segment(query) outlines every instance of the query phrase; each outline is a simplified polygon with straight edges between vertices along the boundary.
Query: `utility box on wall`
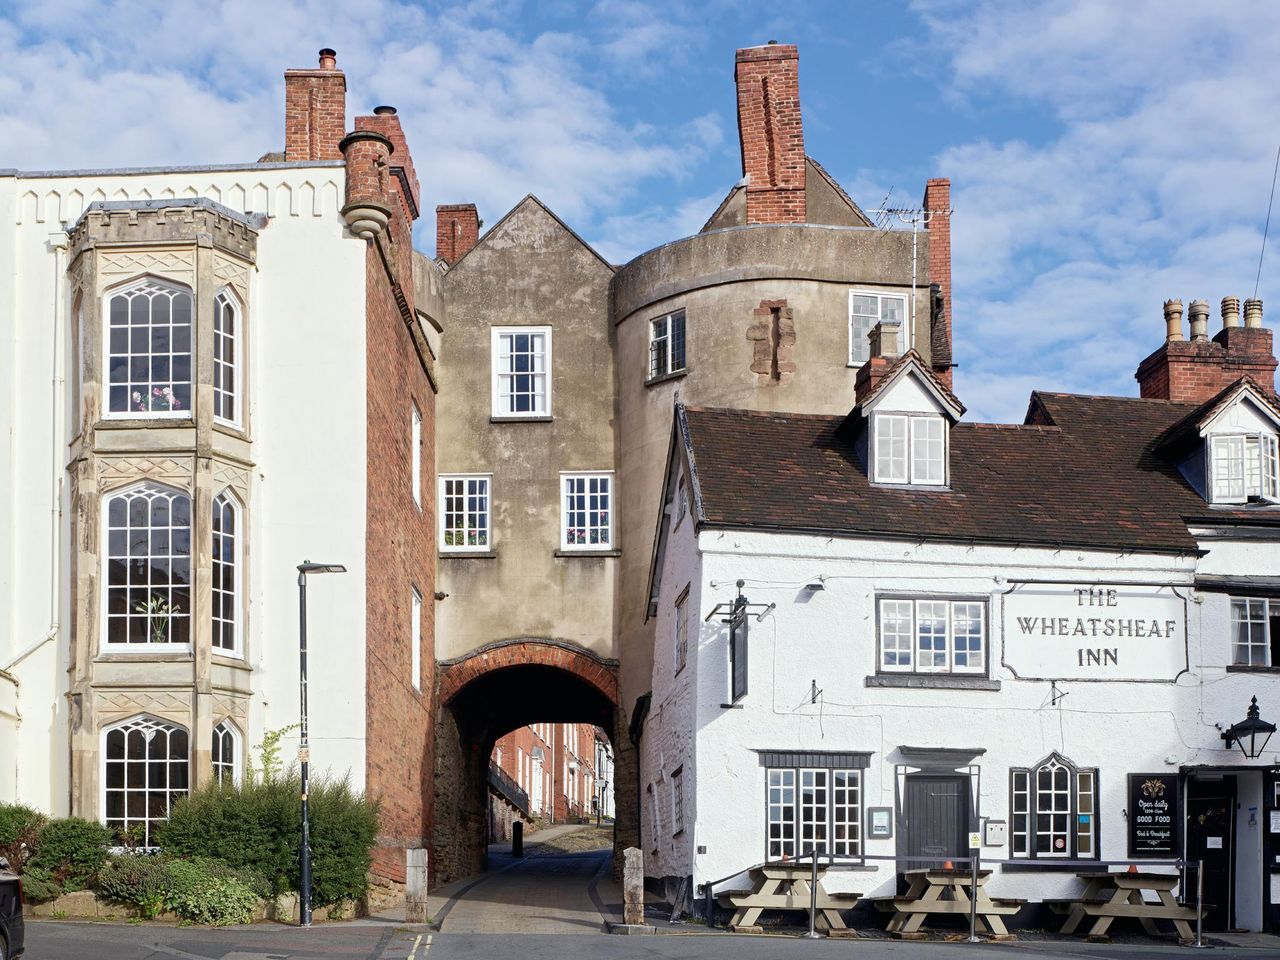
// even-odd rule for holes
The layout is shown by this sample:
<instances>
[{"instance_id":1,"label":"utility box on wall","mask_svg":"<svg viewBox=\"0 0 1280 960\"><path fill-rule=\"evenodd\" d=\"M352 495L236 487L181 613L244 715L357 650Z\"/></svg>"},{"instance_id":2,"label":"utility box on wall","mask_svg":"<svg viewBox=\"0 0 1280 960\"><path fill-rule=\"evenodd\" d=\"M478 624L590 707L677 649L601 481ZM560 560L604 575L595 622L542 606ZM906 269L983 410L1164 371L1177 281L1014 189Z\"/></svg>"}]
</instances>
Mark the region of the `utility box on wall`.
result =
<instances>
[{"instance_id":1,"label":"utility box on wall","mask_svg":"<svg viewBox=\"0 0 1280 960\"><path fill-rule=\"evenodd\" d=\"M984 845L990 847L1001 847L1005 845L1007 832L1006 821L1000 820L986 820L984 824Z\"/></svg>"}]
</instances>

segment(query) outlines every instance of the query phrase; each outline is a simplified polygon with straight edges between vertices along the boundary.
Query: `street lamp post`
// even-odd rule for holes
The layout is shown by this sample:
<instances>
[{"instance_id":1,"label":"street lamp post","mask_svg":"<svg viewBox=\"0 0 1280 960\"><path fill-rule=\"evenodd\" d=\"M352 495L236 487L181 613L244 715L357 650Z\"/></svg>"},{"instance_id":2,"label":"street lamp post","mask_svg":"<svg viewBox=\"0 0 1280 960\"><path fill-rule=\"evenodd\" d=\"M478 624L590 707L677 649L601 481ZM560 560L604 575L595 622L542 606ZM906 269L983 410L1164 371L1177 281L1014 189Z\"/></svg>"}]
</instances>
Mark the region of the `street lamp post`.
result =
<instances>
[{"instance_id":1,"label":"street lamp post","mask_svg":"<svg viewBox=\"0 0 1280 960\"><path fill-rule=\"evenodd\" d=\"M311 924L311 857L309 819L309 745L307 655L307 604L306 600L307 578L308 573L346 573L346 567L340 564L321 564L305 561L298 566L300 646L300 741L299 757L301 772L301 803L302 829L300 859L300 925L308 928Z\"/></svg>"}]
</instances>

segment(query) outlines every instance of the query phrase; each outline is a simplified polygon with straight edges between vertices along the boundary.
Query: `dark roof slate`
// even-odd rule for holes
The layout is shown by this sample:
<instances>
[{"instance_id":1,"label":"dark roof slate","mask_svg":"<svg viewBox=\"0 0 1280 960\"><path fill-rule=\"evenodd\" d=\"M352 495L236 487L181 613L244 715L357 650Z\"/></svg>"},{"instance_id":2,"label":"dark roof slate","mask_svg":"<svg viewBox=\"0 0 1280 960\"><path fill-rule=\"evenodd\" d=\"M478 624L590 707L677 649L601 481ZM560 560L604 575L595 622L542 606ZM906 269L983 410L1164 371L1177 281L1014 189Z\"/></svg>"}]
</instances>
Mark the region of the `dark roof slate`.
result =
<instances>
[{"instance_id":1,"label":"dark roof slate","mask_svg":"<svg viewBox=\"0 0 1280 960\"><path fill-rule=\"evenodd\" d=\"M951 428L949 488L934 490L872 486L847 433L836 432L845 418L690 407L685 412L701 495L702 521L708 525L830 533L840 535L1037 544L1178 553L1198 550L1186 522L1192 518L1265 520L1280 525L1280 508L1222 510L1208 506L1169 461L1154 454L1155 440L1194 408L1193 404L1154 400L1033 393L1028 425L960 423Z\"/></svg>"}]
</instances>

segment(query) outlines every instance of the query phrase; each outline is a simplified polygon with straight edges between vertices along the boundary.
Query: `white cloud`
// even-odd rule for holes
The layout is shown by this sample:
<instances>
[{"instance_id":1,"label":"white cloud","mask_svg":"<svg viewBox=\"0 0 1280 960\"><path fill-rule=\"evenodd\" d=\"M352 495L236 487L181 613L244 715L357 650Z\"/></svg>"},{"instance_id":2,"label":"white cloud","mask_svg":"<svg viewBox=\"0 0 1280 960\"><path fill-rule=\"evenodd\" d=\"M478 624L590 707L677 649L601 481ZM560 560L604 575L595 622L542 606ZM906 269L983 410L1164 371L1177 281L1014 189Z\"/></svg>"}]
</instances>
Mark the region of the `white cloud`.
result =
<instances>
[{"instance_id":1,"label":"white cloud","mask_svg":"<svg viewBox=\"0 0 1280 960\"><path fill-rule=\"evenodd\" d=\"M1133 394L1136 364L1162 342L1161 303L1169 296L1217 302L1224 294L1251 295L1280 123L1280 105L1274 98L1280 67L1272 55L1280 43L1280 7L1231 2L1208 5L1181 0L1071 1L1020 4L919 2L933 42L950 57L949 90L959 98L1012 98L1043 112L1051 130L1043 139L962 142L942 152L935 166L954 181L953 245L958 389L977 417L1019 419L1026 403L1007 389L1035 371L1034 384L1052 389ZM1280 276L1280 262L1271 259L1259 292L1264 298Z\"/></svg>"}]
</instances>

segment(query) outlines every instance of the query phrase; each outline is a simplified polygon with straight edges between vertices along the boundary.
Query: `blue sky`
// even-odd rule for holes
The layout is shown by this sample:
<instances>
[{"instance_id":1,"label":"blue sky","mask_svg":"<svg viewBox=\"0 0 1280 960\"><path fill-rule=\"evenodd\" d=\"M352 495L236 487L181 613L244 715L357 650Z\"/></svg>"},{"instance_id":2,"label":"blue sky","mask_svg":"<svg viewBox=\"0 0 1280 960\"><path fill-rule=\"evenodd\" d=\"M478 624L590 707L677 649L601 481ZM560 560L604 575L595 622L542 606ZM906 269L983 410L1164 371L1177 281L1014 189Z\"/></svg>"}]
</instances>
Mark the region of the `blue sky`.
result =
<instances>
[{"instance_id":1,"label":"blue sky","mask_svg":"<svg viewBox=\"0 0 1280 960\"><path fill-rule=\"evenodd\" d=\"M695 231L740 174L732 77L734 48L775 40L799 44L806 147L865 206L916 203L927 176L952 177L957 390L976 419L1021 420L1030 388L1134 394L1133 369L1162 339L1161 302L1167 297L1218 299L1251 295L1280 127L1280 4L1178 0L796 0L792 3L472 0L460 3L152 0L114 3L0 1L0 166L37 169L241 161L281 147L283 68L314 65L316 49L332 45L348 78L350 116L386 102L400 108L423 184L424 206L472 200L491 224L527 192L535 192L611 260L622 261L654 245ZM1267 300L1280 274L1280 239L1263 269L1258 294ZM420 245L429 252L434 230L425 222Z\"/></svg>"}]
</instances>

